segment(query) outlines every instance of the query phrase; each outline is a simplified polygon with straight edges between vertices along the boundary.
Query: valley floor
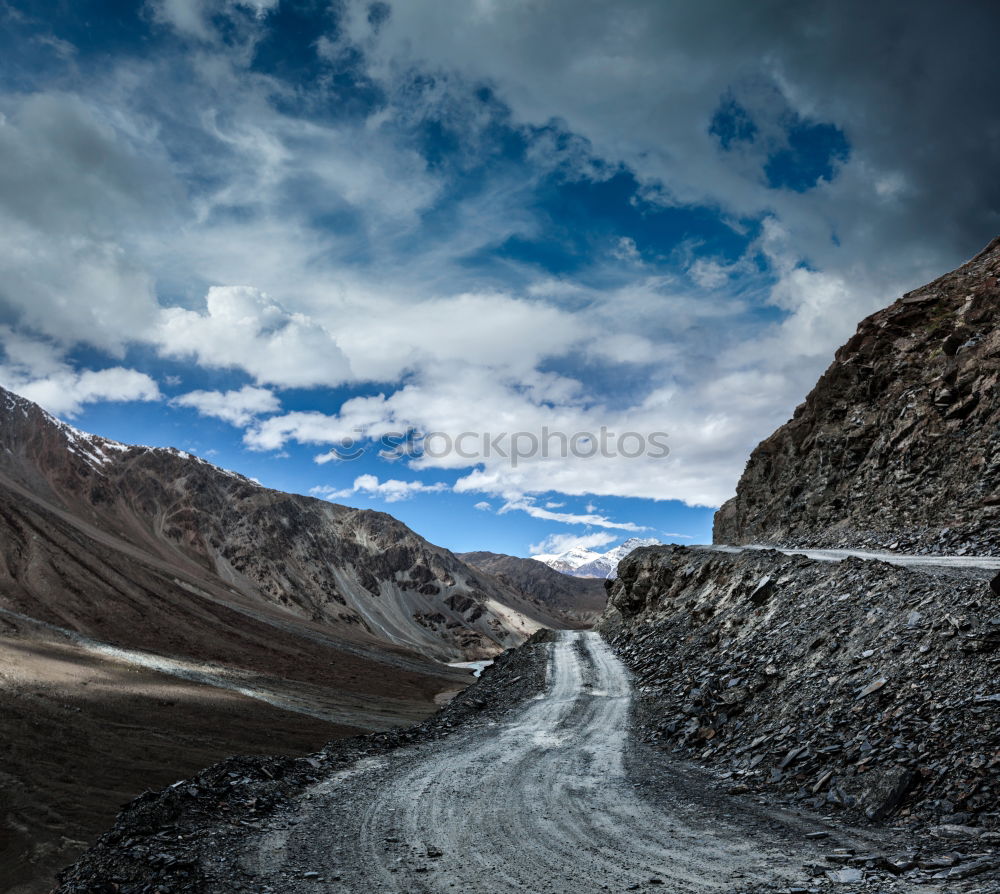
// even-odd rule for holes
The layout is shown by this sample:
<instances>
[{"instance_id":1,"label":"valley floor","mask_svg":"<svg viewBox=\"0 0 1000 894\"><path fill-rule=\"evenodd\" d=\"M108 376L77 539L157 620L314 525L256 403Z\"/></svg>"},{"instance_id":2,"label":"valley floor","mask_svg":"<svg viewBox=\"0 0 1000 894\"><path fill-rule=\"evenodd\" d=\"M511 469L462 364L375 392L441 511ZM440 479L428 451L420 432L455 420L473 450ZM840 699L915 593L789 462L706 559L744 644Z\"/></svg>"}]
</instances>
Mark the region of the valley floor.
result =
<instances>
[{"instance_id":1,"label":"valley floor","mask_svg":"<svg viewBox=\"0 0 1000 894\"><path fill-rule=\"evenodd\" d=\"M541 631L521 647L502 654L480 680L419 726L344 740L300 759L234 758L213 766L184 783L135 801L79 863L64 872L58 894L92 894L113 889L123 894L151 891L199 894L348 894L549 892L553 894L639 890L742 893L773 891L802 894L827 890L853 894L985 894L1000 891L990 859L949 857L961 843L877 825L850 825L849 814L823 814L769 796L733 793L731 781L639 741L635 732L637 700L633 677L597 632ZM898 868L905 853L921 855L907 868Z\"/></svg>"},{"instance_id":2,"label":"valley floor","mask_svg":"<svg viewBox=\"0 0 1000 894\"><path fill-rule=\"evenodd\" d=\"M69 638L0 612L0 891L10 894L38 894L53 888L56 870L75 860L111 823L122 806L144 790L157 790L233 754L304 754L329 742L372 729L417 722L433 708L433 703L368 697L364 706L355 704L360 698L325 687L310 709L283 709L239 691L227 680L225 687L212 680L221 673L186 673L194 663L162 658L138 663L135 653L96 648L92 642ZM163 664L167 672L148 665Z\"/></svg>"}]
</instances>

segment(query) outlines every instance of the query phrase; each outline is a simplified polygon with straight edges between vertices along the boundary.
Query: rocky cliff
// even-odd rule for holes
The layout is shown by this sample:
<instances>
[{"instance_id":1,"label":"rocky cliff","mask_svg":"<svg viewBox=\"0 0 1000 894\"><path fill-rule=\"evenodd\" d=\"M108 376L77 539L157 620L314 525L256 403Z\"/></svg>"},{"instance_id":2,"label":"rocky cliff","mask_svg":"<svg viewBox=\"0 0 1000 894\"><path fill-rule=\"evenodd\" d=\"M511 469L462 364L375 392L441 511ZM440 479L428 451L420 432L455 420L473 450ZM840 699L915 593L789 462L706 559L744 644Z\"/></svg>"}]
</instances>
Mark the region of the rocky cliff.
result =
<instances>
[{"instance_id":1,"label":"rocky cliff","mask_svg":"<svg viewBox=\"0 0 1000 894\"><path fill-rule=\"evenodd\" d=\"M998 732L1000 616L987 572L961 574L941 569L912 570L873 561L822 562L765 549L726 553L682 547L641 548L621 563L600 628L637 677L639 727L647 740L716 769L734 792L770 792L820 810L849 809L874 820L891 818L905 826L947 824L984 829L1000 829L1000 736Z\"/></svg>"},{"instance_id":2,"label":"rocky cliff","mask_svg":"<svg viewBox=\"0 0 1000 894\"><path fill-rule=\"evenodd\" d=\"M1000 551L1000 325L1000 242L998 238L966 265L911 293L863 321L790 421L754 449L734 496L715 516L715 543L874 547L903 551L996 554Z\"/></svg>"}]
</instances>

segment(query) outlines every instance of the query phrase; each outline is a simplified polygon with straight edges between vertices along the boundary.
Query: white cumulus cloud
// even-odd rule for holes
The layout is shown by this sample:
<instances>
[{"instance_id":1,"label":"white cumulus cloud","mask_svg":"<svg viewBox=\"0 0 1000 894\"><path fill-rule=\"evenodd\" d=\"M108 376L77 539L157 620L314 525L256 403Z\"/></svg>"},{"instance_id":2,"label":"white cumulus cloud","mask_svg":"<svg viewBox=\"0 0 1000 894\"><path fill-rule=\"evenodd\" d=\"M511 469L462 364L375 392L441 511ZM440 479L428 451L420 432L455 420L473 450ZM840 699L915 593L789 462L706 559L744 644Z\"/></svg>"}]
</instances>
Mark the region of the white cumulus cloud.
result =
<instances>
[{"instance_id":1,"label":"white cumulus cloud","mask_svg":"<svg viewBox=\"0 0 1000 894\"><path fill-rule=\"evenodd\" d=\"M310 493L330 500L345 499L360 493L364 495L381 499L388 503L404 501L420 493L438 493L450 489L446 483L425 484L420 481L407 481L396 479L379 480L376 475L366 474L357 477L350 488L341 489L325 486L320 486L310 489Z\"/></svg>"},{"instance_id":2,"label":"white cumulus cloud","mask_svg":"<svg viewBox=\"0 0 1000 894\"><path fill-rule=\"evenodd\" d=\"M323 326L305 314L287 311L258 289L245 286L214 286L207 293L204 312L175 307L163 309L153 337L165 355L173 357L189 357L205 367L241 369L254 377L258 383L287 387L330 386L340 384L350 377L349 366L335 339Z\"/></svg>"},{"instance_id":3,"label":"white cumulus cloud","mask_svg":"<svg viewBox=\"0 0 1000 894\"><path fill-rule=\"evenodd\" d=\"M598 550L618 539L616 535L598 532L584 535L560 534L553 534L548 536L540 542L530 546L529 551L531 555L552 554L560 554L572 549Z\"/></svg>"},{"instance_id":4,"label":"white cumulus cloud","mask_svg":"<svg viewBox=\"0 0 1000 894\"><path fill-rule=\"evenodd\" d=\"M280 401L272 391L247 385L237 390L231 390L227 392L199 390L180 395L171 400L172 405L194 408L202 415L217 418L239 427L248 426L257 416L278 412L281 408Z\"/></svg>"}]
</instances>

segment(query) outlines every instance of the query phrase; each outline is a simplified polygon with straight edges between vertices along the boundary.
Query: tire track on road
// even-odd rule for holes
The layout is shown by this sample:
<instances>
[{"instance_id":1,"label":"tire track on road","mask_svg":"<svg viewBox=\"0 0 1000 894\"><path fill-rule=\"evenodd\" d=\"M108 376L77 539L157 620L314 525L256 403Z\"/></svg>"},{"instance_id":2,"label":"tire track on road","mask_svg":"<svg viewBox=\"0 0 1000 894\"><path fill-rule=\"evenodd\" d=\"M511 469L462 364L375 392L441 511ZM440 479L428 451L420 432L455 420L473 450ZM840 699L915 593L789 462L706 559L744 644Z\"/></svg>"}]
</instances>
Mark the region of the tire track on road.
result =
<instances>
[{"instance_id":1,"label":"tire track on road","mask_svg":"<svg viewBox=\"0 0 1000 894\"><path fill-rule=\"evenodd\" d=\"M489 727L461 731L440 742L345 773L317 786L314 795L321 803L308 812L295 834L298 841L313 841L295 856L296 867L307 865L321 877L308 888L334 892L519 892L538 889L561 894L623 888L657 879L674 892L704 892L732 888L735 879L790 880L780 850L750 839L744 830L713 817L711 828L690 825L691 803L677 809L648 802L627 777L624 764L632 686L627 671L597 634L564 631L550 648L547 691L524 705L509 721Z\"/></svg>"}]
</instances>

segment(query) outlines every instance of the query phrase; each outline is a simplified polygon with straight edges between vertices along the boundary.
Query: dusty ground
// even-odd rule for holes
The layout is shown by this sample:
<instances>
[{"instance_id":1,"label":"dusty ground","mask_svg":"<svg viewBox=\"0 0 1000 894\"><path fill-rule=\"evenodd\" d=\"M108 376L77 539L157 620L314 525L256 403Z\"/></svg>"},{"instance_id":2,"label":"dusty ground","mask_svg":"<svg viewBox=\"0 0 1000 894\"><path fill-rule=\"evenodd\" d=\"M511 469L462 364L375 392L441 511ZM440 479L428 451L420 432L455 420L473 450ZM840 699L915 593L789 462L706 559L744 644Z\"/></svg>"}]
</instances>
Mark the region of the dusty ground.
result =
<instances>
[{"instance_id":1,"label":"dusty ground","mask_svg":"<svg viewBox=\"0 0 1000 894\"><path fill-rule=\"evenodd\" d=\"M91 653L64 639L0 624L0 892L35 894L52 889L55 871L76 859L112 822L120 807L145 789L159 789L233 754L301 754L316 750L330 740L358 733L362 729L279 708L237 693ZM415 722L435 708L433 703L388 699L376 718L377 699L367 695L369 710L359 716L376 727ZM326 704L330 716L336 716L337 704ZM349 717L348 708L340 704L341 714Z\"/></svg>"},{"instance_id":2,"label":"dusty ground","mask_svg":"<svg viewBox=\"0 0 1000 894\"><path fill-rule=\"evenodd\" d=\"M721 890L738 878L795 881L797 867L756 828L744 821L726 821L673 790L668 798L651 802L625 768L626 736L631 687L625 670L597 634L565 634L553 646L547 693L530 701L505 723L471 728L441 743L432 743L408 753L371 759L319 784L309 792L295 815L247 844L243 864L252 876L290 891L372 892L461 890L466 892L619 890L655 879L676 891ZM317 872L325 881L304 880L305 872Z\"/></svg>"}]
</instances>

